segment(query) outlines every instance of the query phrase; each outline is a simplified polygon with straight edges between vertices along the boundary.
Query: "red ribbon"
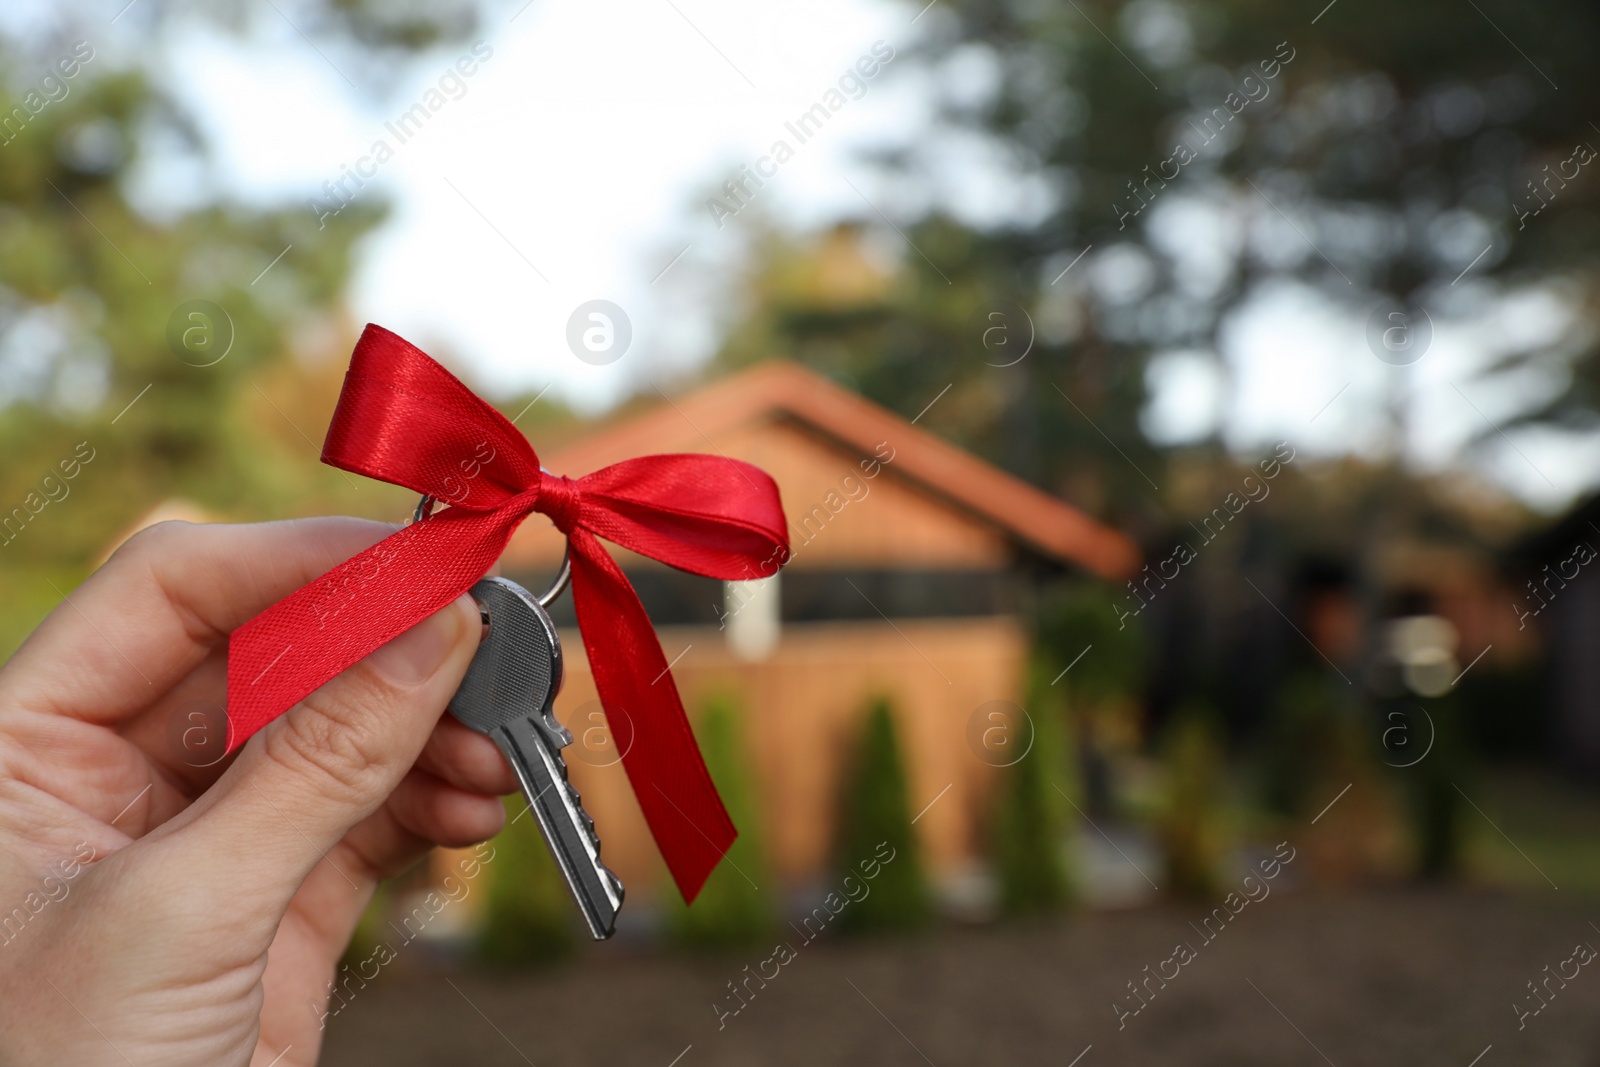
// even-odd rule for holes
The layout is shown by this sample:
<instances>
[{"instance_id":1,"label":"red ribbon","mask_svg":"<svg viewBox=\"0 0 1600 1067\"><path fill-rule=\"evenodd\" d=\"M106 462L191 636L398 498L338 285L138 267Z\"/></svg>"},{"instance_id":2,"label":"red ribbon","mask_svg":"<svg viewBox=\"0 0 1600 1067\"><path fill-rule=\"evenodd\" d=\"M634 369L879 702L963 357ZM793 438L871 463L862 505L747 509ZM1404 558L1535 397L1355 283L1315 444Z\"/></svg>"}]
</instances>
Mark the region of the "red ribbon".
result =
<instances>
[{"instance_id":1,"label":"red ribbon","mask_svg":"<svg viewBox=\"0 0 1600 1067\"><path fill-rule=\"evenodd\" d=\"M577 618L600 697L641 809L683 897L690 902L737 835L706 769L658 641L635 591L598 537L692 573L731 581L770 576L789 555L787 528L776 483L755 466L724 457L693 454L659 455L626 460L575 480L542 472L536 454L514 426L425 353L381 327L369 323L355 348L321 458L330 465L434 496L451 506L431 518L407 526L272 606L232 634L229 645L228 706L230 751L329 679L466 592L499 558L515 528L534 510L546 514L568 538Z\"/></svg>"}]
</instances>

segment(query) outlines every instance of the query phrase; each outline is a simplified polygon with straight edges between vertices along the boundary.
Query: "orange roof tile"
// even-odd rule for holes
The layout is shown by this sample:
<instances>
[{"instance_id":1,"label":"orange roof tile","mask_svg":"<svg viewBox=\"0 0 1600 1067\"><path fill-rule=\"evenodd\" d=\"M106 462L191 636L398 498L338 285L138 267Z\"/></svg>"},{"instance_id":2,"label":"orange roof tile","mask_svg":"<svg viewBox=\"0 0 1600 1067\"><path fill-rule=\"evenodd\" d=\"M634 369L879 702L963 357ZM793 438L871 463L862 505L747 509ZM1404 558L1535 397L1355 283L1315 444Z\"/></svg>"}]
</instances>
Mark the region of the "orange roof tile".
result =
<instances>
[{"instance_id":1,"label":"orange roof tile","mask_svg":"<svg viewBox=\"0 0 1600 1067\"><path fill-rule=\"evenodd\" d=\"M550 470L576 476L633 456L663 452L716 450L715 440L726 431L763 419L784 416L870 456L876 444L888 439L896 450L893 470L926 491L995 526L1048 557L1077 564L1105 578L1128 577L1140 567L1140 551L1127 537L1076 509L854 393L797 364L783 360L771 360L593 433L541 459Z\"/></svg>"}]
</instances>

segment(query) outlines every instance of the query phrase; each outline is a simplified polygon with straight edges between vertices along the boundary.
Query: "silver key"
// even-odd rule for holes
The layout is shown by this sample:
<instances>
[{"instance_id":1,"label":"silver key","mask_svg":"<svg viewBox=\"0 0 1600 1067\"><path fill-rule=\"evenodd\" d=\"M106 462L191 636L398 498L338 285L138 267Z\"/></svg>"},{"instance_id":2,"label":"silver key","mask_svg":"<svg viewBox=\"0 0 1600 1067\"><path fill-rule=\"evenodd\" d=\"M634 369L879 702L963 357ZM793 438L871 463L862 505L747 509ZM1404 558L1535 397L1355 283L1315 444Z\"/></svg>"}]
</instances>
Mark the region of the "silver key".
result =
<instances>
[{"instance_id":1,"label":"silver key","mask_svg":"<svg viewBox=\"0 0 1600 1067\"><path fill-rule=\"evenodd\" d=\"M562 653L553 622L529 591L502 577L490 577L477 582L470 591L488 622L488 631L450 705L450 713L467 727L491 737L511 765L546 840L595 940L610 938L624 895L623 883L599 861L600 845L592 820L582 808L580 794L568 783L566 766L560 750L572 742L572 735L554 718L553 703L562 682Z\"/></svg>"}]
</instances>

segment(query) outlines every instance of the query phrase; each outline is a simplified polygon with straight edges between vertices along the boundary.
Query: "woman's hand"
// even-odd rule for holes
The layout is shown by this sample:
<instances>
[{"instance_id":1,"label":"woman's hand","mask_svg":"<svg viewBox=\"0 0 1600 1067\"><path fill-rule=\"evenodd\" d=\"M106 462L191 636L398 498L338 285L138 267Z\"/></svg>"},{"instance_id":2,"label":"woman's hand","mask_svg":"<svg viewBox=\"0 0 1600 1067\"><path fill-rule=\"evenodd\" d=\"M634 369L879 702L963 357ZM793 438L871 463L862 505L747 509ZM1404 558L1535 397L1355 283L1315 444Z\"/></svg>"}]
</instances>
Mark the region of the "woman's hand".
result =
<instances>
[{"instance_id":1,"label":"woman's hand","mask_svg":"<svg viewBox=\"0 0 1600 1067\"><path fill-rule=\"evenodd\" d=\"M441 715L473 656L481 631L476 608L465 596L331 681L257 734L234 756L203 768L182 742L225 708L227 635L267 606L393 531L383 524L349 519L315 519L248 526L163 524L137 534L55 611L0 671L0 1062L12 1067L114 1064L213 1067L295 1067L316 1062L330 979L377 881L405 870L435 845L464 846L491 837L503 824L499 795L517 787L492 742Z\"/></svg>"}]
</instances>

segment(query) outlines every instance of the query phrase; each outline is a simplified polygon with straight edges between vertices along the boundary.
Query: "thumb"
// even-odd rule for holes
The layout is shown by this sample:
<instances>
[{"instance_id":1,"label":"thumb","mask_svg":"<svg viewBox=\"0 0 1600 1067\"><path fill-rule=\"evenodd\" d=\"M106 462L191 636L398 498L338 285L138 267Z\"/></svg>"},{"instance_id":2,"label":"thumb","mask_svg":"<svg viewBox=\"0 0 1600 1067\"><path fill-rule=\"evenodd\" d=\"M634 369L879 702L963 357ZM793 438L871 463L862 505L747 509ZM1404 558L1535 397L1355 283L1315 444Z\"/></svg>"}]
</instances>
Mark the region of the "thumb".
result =
<instances>
[{"instance_id":1,"label":"thumb","mask_svg":"<svg viewBox=\"0 0 1600 1067\"><path fill-rule=\"evenodd\" d=\"M481 635L480 614L471 597L465 595L394 639L318 689L251 738L229 770L188 812L173 844L226 887L272 893L286 904L311 870L356 825L380 807L412 767L467 670Z\"/></svg>"}]
</instances>

